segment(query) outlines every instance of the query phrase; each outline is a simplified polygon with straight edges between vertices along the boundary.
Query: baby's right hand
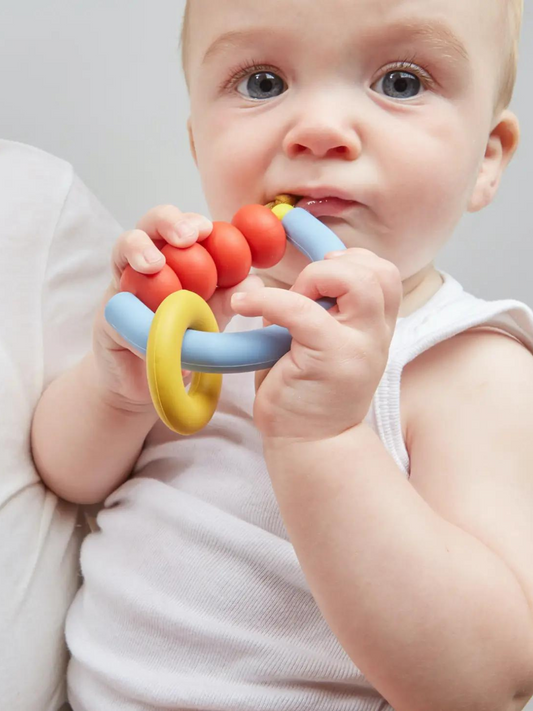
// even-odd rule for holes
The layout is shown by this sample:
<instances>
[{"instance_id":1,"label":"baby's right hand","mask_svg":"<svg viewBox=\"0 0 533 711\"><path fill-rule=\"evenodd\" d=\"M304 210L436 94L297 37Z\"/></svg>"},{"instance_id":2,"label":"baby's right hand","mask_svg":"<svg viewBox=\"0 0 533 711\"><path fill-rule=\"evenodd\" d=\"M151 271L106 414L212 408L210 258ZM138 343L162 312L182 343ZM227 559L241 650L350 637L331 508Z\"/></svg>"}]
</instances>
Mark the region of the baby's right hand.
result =
<instances>
[{"instance_id":1,"label":"baby's right hand","mask_svg":"<svg viewBox=\"0 0 533 711\"><path fill-rule=\"evenodd\" d=\"M179 248L184 248L207 238L214 228L212 222L204 216L193 213L182 213L177 207L166 205L154 208L144 215L138 223L136 229L123 233L118 239L113 250L112 262L113 280L106 292L95 322L93 334L93 347L100 380L99 385L105 398L114 406L134 412L142 412L153 408L147 381L145 360L106 321L104 311L106 304L120 289L120 278L127 265L144 274L155 274L163 268L166 260L160 249L167 243ZM248 291L264 287L258 276L250 276L234 287L225 289L218 288L209 303L222 332L235 314L230 305L232 294L241 291Z\"/></svg>"}]
</instances>

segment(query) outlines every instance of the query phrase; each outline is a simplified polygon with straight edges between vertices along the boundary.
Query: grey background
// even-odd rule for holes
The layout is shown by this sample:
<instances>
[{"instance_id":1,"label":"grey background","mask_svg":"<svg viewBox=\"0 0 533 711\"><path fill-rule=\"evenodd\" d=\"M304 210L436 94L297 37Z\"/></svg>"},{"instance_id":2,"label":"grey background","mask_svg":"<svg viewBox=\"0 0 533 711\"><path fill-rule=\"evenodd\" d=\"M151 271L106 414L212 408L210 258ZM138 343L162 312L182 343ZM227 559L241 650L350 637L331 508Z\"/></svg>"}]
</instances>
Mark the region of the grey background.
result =
<instances>
[{"instance_id":1,"label":"grey background","mask_svg":"<svg viewBox=\"0 0 533 711\"><path fill-rule=\"evenodd\" d=\"M186 210L208 214L196 168L190 155L185 124L188 114L188 100L179 62L178 40L184 1L177 0L0 0L0 137L32 144L70 161L86 183L126 228L134 225L140 215L154 205L171 202ZM529 201L533 199L529 174L533 159L533 106L528 71L533 65L533 7L526 7L518 82L512 106L522 122L522 144L503 181L497 200L480 214L466 215L436 264L454 275L468 290L486 298L517 298L533 306L532 257L532 230Z\"/></svg>"}]
</instances>

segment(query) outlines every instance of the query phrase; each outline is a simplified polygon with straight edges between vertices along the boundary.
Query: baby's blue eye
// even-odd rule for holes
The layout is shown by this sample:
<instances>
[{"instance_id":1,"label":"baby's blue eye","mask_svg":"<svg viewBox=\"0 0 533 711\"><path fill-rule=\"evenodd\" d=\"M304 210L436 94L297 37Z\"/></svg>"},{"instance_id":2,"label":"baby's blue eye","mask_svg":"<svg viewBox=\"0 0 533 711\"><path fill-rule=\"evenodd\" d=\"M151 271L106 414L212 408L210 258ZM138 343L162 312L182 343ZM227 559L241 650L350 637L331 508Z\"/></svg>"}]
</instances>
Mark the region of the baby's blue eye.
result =
<instances>
[{"instance_id":1,"label":"baby's blue eye","mask_svg":"<svg viewBox=\"0 0 533 711\"><path fill-rule=\"evenodd\" d=\"M274 72L263 70L248 75L237 85L237 91L247 98L258 100L274 98L282 94L286 88L284 81ZM425 87L420 78L414 73L398 70L387 71L380 80L374 83L372 88L382 86L382 90L377 93L383 93L390 98L399 99L410 99L419 95Z\"/></svg>"},{"instance_id":2,"label":"baby's blue eye","mask_svg":"<svg viewBox=\"0 0 533 711\"><path fill-rule=\"evenodd\" d=\"M279 95L283 92L285 85L282 79L272 72L262 71L249 76L242 81L236 89L241 93L240 88L243 84L250 95L246 98L259 99L265 99L272 98Z\"/></svg>"},{"instance_id":3,"label":"baby's blue eye","mask_svg":"<svg viewBox=\"0 0 533 711\"><path fill-rule=\"evenodd\" d=\"M418 95L423 85L419 77L414 74L402 71L389 71L379 80L373 85L376 86L382 85L383 93L390 98L401 99L409 99Z\"/></svg>"}]
</instances>

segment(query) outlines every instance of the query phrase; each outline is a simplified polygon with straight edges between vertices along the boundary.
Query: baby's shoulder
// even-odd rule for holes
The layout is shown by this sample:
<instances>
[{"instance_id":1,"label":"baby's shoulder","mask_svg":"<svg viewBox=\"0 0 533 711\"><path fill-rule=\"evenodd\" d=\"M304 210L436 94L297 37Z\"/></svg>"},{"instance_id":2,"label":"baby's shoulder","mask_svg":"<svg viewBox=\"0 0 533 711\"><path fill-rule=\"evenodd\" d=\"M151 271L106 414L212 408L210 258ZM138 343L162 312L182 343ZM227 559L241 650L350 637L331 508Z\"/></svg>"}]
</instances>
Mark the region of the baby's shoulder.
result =
<instances>
[{"instance_id":1,"label":"baby's shoulder","mask_svg":"<svg viewBox=\"0 0 533 711\"><path fill-rule=\"evenodd\" d=\"M475 408L476 400L481 408L485 407L488 393L492 393L491 401L495 403L506 395L506 403L517 391L514 386L523 383L523 392L529 389L533 396L533 353L520 341L504 331L486 325L468 329L453 337L447 339L427 350L405 366L402 374L401 397L402 425L407 443L410 433L428 426L428 422L436 421L435 408L442 407L441 423L445 421L446 416L454 417L468 398L469 406ZM454 402L458 409L454 410Z\"/></svg>"}]
</instances>

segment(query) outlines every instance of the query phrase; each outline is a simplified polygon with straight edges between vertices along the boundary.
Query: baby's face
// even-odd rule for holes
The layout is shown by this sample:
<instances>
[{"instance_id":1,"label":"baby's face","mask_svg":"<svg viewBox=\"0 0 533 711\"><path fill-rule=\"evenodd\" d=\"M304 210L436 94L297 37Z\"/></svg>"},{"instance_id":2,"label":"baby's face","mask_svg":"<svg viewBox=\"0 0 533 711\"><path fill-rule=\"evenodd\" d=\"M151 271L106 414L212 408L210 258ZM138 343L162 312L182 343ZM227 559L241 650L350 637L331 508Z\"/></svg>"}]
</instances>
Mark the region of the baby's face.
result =
<instances>
[{"instance_id":1,"label":"baby's face","mask_svg":"<svg viewBox=\"0 0 533 711\"><path fill-rule=\"evenodd\" d=\"M305 194L305 188L334 188L359 203L335 217L320 217L350 247L363 247L396 264L405 280L429 265L469 205L491 129L502 45L499 3L480 0L196 0L191 7L190 64L191 129L199 172L212 219L229 221L241 206L253 203L265 204L281 193ZM289 285L308 260L290 247L283 262L270 273ZM228 32L235 33L230 42L221 37Z\"/></svg>"}]
</instances>

